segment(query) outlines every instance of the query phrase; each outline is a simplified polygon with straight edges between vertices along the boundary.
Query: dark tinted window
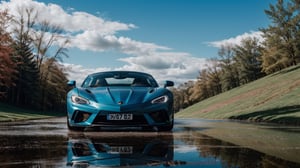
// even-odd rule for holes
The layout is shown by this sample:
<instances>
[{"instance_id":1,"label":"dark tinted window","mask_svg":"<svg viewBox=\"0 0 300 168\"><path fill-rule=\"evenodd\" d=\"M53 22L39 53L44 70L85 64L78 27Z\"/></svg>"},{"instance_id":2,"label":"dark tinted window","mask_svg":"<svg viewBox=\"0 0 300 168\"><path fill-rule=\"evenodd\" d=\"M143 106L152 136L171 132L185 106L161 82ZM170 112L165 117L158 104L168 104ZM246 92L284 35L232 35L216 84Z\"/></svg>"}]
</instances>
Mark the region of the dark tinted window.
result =
<instances>
[{"instance_id":1,"label":"dark tinted window","mask_svg":"<svg viewBox=\"0 0 300 168\"><path fill-rule=\"evenodd\" d=\"M84 82L82 86L83 87L98 87L117 86L122 86L141 87L158 87L158 85L154 78L150 75L142 73L130 72L121 72L117 71L119 72L107 72L95 74L91 76L88 77Z\"/></svg>"}]
</instances>

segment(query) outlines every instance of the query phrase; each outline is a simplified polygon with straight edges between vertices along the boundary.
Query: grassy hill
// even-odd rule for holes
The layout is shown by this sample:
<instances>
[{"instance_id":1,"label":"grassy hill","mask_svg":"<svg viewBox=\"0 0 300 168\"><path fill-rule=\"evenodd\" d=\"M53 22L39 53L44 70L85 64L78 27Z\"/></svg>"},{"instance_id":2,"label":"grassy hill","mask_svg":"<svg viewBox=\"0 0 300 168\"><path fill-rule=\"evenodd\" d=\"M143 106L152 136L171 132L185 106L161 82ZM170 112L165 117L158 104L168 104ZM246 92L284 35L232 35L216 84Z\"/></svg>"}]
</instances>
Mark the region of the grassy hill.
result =
<instances>
[{"instance_id":1,"label":"grassy hill","mask_svg":"<svg viewBox=\"0 0 300 168\"><path fill-rule=\"evenodd\" d=\"M5 104L0 102L0 122L16 121L23 120L37 119L53 117L65 116L65 114L64 113L54 112L47 112L35 111L17 107Z\"/></svg>"},{"instance_id":2,"label":"grassy hill","mask_svg":"<svg viewBox=\"0 0 300 168\"><path fill-rule=\"evenodd\" d=\"M200 102L183 110L176 114L176 118L195 118L218 119L232 119L247 120L265 122L272 122L297 125L300 125L300 66L295 66L283 70L247 84L210 98Z\"/></svg>"}]
</instances>

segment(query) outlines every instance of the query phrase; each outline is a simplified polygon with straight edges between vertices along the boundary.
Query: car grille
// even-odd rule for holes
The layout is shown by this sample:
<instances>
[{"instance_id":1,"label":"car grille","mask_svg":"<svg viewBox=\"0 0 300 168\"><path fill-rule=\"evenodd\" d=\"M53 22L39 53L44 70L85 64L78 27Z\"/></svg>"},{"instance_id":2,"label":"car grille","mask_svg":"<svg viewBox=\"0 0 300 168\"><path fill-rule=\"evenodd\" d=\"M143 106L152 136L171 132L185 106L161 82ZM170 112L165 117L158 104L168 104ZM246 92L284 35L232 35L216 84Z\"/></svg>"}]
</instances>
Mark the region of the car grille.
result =
<instances>
[{"instance_id":1,"label":"car grille","mask_svg":"<svg viewBox=\"0 0 300 168\"><path fill-rule=\"evenodd\" d=\"M94 120L93 124L98 125L126 125L135 126L144 125L148 125L148 124L144 116L142 115L133 115L133 120L107 120L107 116L105 115L103 115L99 114Z\"/></svg>"}]
</instances>

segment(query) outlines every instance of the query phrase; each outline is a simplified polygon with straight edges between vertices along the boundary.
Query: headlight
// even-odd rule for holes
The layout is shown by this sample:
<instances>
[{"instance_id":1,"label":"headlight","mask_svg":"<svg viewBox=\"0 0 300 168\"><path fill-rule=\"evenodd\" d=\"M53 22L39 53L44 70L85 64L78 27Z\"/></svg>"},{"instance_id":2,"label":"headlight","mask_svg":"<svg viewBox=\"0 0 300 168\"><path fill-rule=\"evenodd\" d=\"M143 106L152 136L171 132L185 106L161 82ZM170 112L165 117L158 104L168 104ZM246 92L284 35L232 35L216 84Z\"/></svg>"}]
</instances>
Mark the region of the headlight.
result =
<instances>
[{"instance_id":1,"label":"headlight","mask_svg":"<svg viewBox=\"0 0 300 168\"><path fill-rule=\"evenodd\" d=\"M86 99L79 96L73 95L72 94L71 99L73 103L82 104L90 104L90 102Z\"/></svg>"},{"instance_id":2,"label":"headlight","mask_svg":"<svg viewBox=\"0 0 300 168\"><path fill-rule=\"evenodd\" d=\"M166 95L159 97L152 100L151 102L152 104L165 103L168 101L168 96Z\"/></svg>"}]
</instances>

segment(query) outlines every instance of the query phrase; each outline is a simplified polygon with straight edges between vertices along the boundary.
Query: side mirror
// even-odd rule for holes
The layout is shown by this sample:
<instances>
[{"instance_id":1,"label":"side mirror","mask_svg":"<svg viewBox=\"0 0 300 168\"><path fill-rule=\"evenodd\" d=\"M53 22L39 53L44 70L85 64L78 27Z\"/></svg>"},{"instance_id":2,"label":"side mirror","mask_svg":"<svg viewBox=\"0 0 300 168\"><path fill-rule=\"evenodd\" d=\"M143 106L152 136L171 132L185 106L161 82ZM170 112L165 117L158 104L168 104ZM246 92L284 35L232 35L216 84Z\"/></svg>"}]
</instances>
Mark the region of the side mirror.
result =
<instances>
[{"instance_id":1,"label":"side mirror","mask_svg":"<svg viewBox=\"0 0 300 168\"><path fill-rule=\"evenodd\" d=\"M69 81L68 81L67 85L72 87L76 87L76 81L75 80L71 80Z\"/></svg>"},{"instance_id":2,"label":"side mirror","mask_svg":"<svg viewBox=\"0 0 300 168\"><path fill-rule=\"evenodd\" d=\"M170 87L174 86L174 82L172 81L165 81L164 87L167 88L165 87Z\"/></svg>"}]
</instances>

